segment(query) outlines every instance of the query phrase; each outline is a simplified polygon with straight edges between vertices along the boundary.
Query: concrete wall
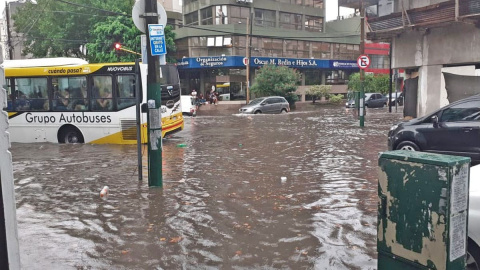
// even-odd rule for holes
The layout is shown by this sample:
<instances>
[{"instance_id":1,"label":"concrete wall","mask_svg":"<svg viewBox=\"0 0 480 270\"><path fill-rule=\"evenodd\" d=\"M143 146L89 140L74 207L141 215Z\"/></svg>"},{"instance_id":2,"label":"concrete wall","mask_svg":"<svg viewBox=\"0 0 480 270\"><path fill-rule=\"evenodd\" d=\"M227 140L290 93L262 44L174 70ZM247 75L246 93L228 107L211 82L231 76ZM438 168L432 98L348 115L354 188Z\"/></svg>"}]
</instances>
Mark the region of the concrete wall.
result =
<instances>
[{"instance_id":1,"label":"concrete wall","mask_svg":"<svg viewBox=\"0 0 480 270\"><path fill-rule=\"evenodd\" d=\"M16 210L16 205L14 191L14 185L12 161L12 157L10 151L9 152L10 145L8 129L8 114L3 110L7 105L7 98L6 91L1 87L5 82L3 69L0 69L0 152L0 179L1 183L0 188L0 192L2 192L3 203L3 207L0 211L4 218L3 221L0 217L0 222L4 222L5 232L0 232L6 234L6 242L8 257L8 268L3 265L0 267L3 269L20 269L20 261L18 237L17 231ZM3 57L0 57L0 63L3 63ZM1 254L3 255L4 251L2 250Z\"/></svg>"},{"instance_id":2,"label":"concrete wall","mask_svg":"<svg viewBox=\"0 0 480 270\"><path fill-rule=\"evenodd\" d=\"M445 72L459 75L472 76L478 76L480 75L476 74L478 70L476 70L474 64L469 66L449 67L445 67L441 69L442 75L444 71ZM440 102L439 106L442 107L449 104L449 102L447 98L447 91L445 85L445 79L443 75L441 76L440 97Z\"/></svg>"},{"instance_id":3,"label":"concrete wall","mask_svg":"<svg viewBox=\"0 0 480 270\"><path fill-rule=\"evenodd\" d=\"M446 93L442 84L443 75L441 70L446 66L471 66L480 62L480 29L471 24L459 23L447 27L424 30L409 31L400 35L393 40L393 56L392 67L396 69L418 69L419 73L418 106L418 116L422 116L437 109L446 104ZM464 75L472 75L470 71L460 74Z\"/></svg>"}]
</instances>

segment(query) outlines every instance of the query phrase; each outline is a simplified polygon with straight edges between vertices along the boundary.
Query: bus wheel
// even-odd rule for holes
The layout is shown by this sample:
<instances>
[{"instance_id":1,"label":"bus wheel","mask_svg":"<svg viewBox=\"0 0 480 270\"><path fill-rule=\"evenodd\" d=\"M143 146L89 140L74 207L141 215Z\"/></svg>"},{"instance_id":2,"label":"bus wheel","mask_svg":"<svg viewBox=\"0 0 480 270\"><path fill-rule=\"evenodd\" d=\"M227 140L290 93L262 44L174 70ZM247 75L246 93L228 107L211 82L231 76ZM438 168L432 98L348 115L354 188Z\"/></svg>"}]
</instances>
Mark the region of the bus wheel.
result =
<instances>
[{"instance_id":1,"label":"bus wheel","mask_svg":"<svg viewBox=\"0 0 480 270\"><path fill-rule=\"evenodd\" d=\"M59 143L69 143L67 144L76 143L84 143L84 139L81 133L76 127L71 126L67 126L62 128L59 132L58 139Z\"/></svg>"}]
</instances>

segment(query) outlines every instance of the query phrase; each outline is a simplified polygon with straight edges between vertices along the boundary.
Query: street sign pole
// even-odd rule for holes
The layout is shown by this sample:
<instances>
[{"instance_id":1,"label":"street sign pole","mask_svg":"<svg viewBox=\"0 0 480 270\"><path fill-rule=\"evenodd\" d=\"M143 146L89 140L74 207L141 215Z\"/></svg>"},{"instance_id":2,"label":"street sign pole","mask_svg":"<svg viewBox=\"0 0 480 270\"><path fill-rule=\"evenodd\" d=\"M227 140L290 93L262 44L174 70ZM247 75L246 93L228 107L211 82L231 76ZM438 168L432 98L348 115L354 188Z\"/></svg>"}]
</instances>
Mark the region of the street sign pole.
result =
<instances>
[{"instance_id":1,"label":"street sign pole","mask_svg":"<svg viewBox=\"0 0 480 270\"><path fill-rule=\"evenodd\" d=\"M364 88L365 72L363 66L363 60L361 59L356 63L360 62L359 67L361 68L360 73L360 84L361 82L360 89L360 110L359 114L360 122L360 127L364 127L365 116L365 95ZM361 57L364 55L365 51L365 17L364 19L365 15L363 4L363 0L360 0L360 7L361 29L361 34L360 47Z\"/></svg>"},{"instance_id":2,"label":"street sign pole","mask_svg":"<svg viewBox=\"0 0 480 270\"><path fill-rule=\"evenodd\" d=\"M160 68L159 63L159 57L155 56L150 53L151 47L150 35L147 35L148 72L147 75L147 114L148 152L148 181L149 187L162 187L162 139L161 116L161 87L159 75ZM145 5L145 29L149 29L149 24L158 24L157 4L157 0L146 0Z\"/></svg>"}]
</instances>

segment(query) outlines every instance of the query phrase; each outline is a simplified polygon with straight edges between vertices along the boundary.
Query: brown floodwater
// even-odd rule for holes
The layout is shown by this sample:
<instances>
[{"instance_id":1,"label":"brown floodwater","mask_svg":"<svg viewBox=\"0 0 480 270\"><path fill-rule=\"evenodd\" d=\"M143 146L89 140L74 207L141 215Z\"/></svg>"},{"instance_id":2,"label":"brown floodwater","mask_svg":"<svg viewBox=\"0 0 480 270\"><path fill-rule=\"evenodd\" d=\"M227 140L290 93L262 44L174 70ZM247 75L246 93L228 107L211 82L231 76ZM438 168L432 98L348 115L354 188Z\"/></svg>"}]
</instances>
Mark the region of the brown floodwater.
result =
<instances>
[{"instance_id":1,"label":"brown floodwater","mask_svg":"<svg viewBox=\"0 0 480 270\"><path fill-rule=\"evenodd\" d=\"M251 116L232 114L186 118L184 131L163 141L163 188L149 188L147 179L138 181L136 145L106 145L12 144L19 239L22 269L376 269L377 169L378 152L387 151L387 133L390 125L401 118L401 113L388 113L387 109L369 109L363 130L349 109L330 106L311 106L306 110L277 115L255 115ZM109 186L109 197L103 201L99 194L104 186ZM143 174L147 173L145 149Z\"/></svg>"}]
</instances>

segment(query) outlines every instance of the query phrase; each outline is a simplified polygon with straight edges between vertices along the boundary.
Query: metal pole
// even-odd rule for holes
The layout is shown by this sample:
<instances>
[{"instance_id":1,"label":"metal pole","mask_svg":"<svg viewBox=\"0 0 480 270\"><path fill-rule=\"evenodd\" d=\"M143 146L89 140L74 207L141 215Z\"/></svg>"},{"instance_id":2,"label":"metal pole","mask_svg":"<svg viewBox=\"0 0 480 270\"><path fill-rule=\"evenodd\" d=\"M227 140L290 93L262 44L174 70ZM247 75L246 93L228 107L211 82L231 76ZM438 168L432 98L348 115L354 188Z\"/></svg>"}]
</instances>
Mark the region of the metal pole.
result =
<instances>
[{"instance_id":1,"label":"metal pole","mask_svg":"<svg viewBox=\"0 0 480 270\"><path fill-rule=\"evenodd\" d=\"M389 55L390 60L389 69L389 82L390 80L389 89L389 111L391 114L392 110L392 103L391 105L392 97L392 81L393 76L392 63L392 44L390 44ZM398 102L398 98L396 95L395 100L396 104Z\"/></svg>"},{"instance_id":2,"label":"metal pole","mask_svg":"<svg viewBox=\"0 0 480 270\"><path fill-rule=\"evenodd\" d=\"M161 86L159 78L159 73L160 69L159 62L159 57L151 56L150 35L146 35L147 39L147 55L148 63L147 86L147 105L148 109L147 116L148 150L148 182L150 187L162 187L162 139L161 116ZM158 24L157 4L157 0L147 0L145 4L145 17L146 25L145 29L149 29L148 24Z\"/></svg>"},{"instance_id":3,"label":"metal pole","mask_svg":"<svg viewBox=\"0 0 480 270\"><path fill-rule=\"evenodd\" d=\"M365 73L364 69L360 69L360 80L361 84L360 89L360 110L359 114L360 122L360 127L364 127L365 116L365 96L364 87ZM363 6L363 2L364 1L360 0L360 11L361 23L360 48L359 48L362 55L365 53L365 21L364 23L365 17L365 11Z\"/></svg>"},{"instance_id":4,"label":"metal pole","mask_svg":"<svg viewBox=\"0 0 480 270\"><path fill-rule=\"evenodd\" d=\"M246 38L246 56L247 60L246 69L246 104L249 104L250 96L250 42L251 36L250 38L251 22L251 16L250 14L247 18L246 33L247 31Z\"/></svg>"},{"instance_id":5,"label":"metal pole","mask_svg":"<svg viewBox=\"0 0 480 270\"><path fill-rule=\"evenodd\" d=\"M136 106L136 115L137 137L137 146L138 168L138 177L139 181L143 180L142 157L142 148L141 131L142 127L141 122L141 110L142 94L140 90L141 80L139 64L141 59L136 59L135 66L135 84Z\"/></svg>"},{"instance_id":6,"label":"metal pole","mask_svg":"<svg viewBox=\"0 0 480 270\"><path fill-rule=\"evenodd\" d=\"M6 13L7 31L7 43L9 56L8 59L13 60L14 58L13 45L12 47L11 40L11 33L10 12L10 8L9 3L6 3Z\"/></svg>"}]
</instances>

